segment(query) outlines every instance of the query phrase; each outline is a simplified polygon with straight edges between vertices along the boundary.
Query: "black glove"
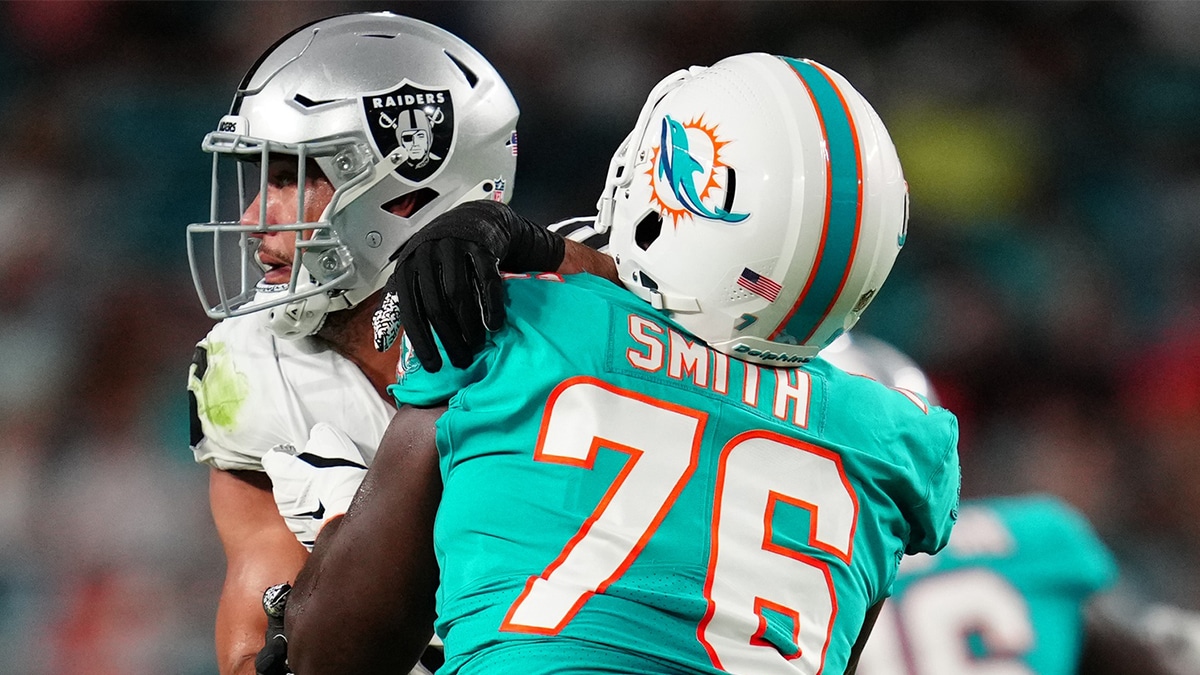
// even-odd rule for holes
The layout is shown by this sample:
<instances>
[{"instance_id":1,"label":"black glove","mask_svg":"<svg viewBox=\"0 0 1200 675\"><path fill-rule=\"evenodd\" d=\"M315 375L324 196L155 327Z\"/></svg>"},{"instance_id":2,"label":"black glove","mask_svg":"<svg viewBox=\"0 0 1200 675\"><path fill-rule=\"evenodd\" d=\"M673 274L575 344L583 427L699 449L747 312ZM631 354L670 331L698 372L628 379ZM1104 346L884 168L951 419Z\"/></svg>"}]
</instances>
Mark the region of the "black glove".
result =
<instances>
[{"instance_id":1,"label":"black glove","mask_svg":"<svg viewBox=\"0 0 1200 675\"><path fill-rule=\"evenodd\" d=\"M288 595L291 589L290 584L284 583L269 587L264 593L262 601L263 607L268 619L264 646L256 656L255 665L257 675L292 675L287 663L287 642L284 632L284 614Z\"/></svg>"},{"instance_id":2,"label":"black glove","mask_svg":"<svg viewBox=\"0 0 1200 675\"><path fill-rule=\"evenodd\" d=\"M487 331L500 329L506 318L500 268L508 272L553 271L559 267L565 254L564 238L522 217L502 202L471 201L458 205L433 219L400 248L395 269L385 286L381 303L373 318L375 345L380 352L391 348L402 325L418 358L429 372L437 372L443 364L432 331L436 332L453 366L464 369L485 342Z\"/></svg>"}]
</instances>

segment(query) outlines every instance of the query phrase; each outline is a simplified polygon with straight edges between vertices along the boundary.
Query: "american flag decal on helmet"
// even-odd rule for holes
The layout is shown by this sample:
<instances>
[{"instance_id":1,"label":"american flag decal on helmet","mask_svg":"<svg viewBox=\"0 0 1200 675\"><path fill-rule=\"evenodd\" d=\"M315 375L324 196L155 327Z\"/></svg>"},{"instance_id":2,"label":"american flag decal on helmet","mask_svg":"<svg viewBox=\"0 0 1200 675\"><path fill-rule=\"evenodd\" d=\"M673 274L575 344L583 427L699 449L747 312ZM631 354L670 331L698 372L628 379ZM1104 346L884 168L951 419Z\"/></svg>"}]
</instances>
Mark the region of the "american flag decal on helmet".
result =
<instances>
[{"instance_id":1,"label":"american flag decal on helmet","mask_svg":"<svg viewBox=\"0 0 1200 675\"><path fill-rule=\"evenodd\" d=\"M512 131L509 141L506 142L506 146L509 146L511 151L512 156L518 156L518 140L517 131Z\"/></svg>"},{"instance_id":2,"label":"american flag decal on helmet","mask_svg":"<svg viewBox=\"0 0 1200 675\"><path fill-rule=\"evenodd\" d=\"M736 283L741 287L772 302L776 300L782 289L781 285L768 277L759 274L748 268L744 268Z\"/></svg>"}]
</instances>

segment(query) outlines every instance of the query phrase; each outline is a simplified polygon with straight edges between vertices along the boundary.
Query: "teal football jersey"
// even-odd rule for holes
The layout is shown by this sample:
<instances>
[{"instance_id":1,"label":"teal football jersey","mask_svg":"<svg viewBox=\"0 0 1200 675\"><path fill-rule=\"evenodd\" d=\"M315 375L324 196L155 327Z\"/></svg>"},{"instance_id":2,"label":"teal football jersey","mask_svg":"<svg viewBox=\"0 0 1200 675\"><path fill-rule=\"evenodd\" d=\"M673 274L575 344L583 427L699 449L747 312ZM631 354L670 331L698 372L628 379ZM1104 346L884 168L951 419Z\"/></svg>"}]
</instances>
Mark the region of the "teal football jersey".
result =
<instances>
[{"instance_id":1,"label":"teal football jersey","mask_svg":"<svg viewBox=\"0 0 1200 675\"><path fill-rule=\"evenodd\" d=\"M893 594L873 631L859 668L860 675L960 675L1003 673L1049 675L1074 675L1079 657L1084 633L1084 606L1089 597L1116 582L1116 568L1112 555L1100 542L1085 519L1060 500L1045 495L965 501L948 547L934 557L920 556L903 560Z\"/></svg>"},{"instance_id":2,"label":"teal football jersey","mask_svg":"<svg viewBox=\"0 0 1200 675\"><path fill-rule=\"evenodd\" d=\"M803 367L775 369L746 364L703 346L667 317L623 289L591 275L508 279L508 321L467 368L427 372L405 351L392 392L399 404L428 405L449 401L436 432L444 490L435 528L435 548L441 570L436 631L446 644L447 664L439 673L841 673L868 608L888 594L902 553L937 552L947 541L958 504L957 422L952 414L909 392L892 390L817 360Z\"/></svg>"}]
</instances>

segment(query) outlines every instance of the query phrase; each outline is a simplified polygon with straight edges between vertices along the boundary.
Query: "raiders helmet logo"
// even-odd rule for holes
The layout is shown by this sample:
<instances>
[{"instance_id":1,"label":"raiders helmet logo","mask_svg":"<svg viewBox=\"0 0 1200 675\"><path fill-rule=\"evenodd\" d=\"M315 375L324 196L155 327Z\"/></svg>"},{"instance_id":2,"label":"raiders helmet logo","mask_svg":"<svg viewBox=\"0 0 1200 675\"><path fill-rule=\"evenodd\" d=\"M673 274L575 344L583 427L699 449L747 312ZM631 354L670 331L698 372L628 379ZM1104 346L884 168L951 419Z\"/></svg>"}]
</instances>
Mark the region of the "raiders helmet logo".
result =
<instances>
[{"instance_id":1,"label":"raiders helmet logo","mask_svg":"<svg viewBox=\"0 0 1200 675\"><path fill-rule=\"evenodd\" d=\"M399 87L389 92L369 95L362 98L363 109L376 150L386 157L397 150L404 158L395 171L408 181L419 183L436 174L451 151L454 139L455 123L452 97L449 90L420 87L405 80Z\"/></svg>"}]
</instances>

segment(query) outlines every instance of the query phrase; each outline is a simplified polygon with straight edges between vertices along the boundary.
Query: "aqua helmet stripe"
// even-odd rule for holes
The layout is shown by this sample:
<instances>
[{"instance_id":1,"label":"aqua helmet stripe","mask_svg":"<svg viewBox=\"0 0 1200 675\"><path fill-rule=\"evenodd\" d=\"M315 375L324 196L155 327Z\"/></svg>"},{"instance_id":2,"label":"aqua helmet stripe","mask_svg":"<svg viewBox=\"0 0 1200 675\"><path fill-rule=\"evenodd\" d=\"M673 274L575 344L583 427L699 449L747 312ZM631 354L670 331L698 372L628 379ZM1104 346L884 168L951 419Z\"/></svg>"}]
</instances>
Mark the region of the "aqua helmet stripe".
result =
<instances>
[{"instance_id":1,"label":"aqua helmet stripe","mask_svg":"<svg viewBox=\"0 0 1200 675\"><path fill-rule=\"evenodd\" d=\"M818 116L826 146L826 207L821 241L813 268L803 290L791 309L769 339L774 340L782 334L792 337L801 345L811 338L838 300L853 265L861 226L862 180L862 162L857 130L846 100L830 76L810 61L781 57L793 70L811 98Z\"/></svg>"}]
</instances>

